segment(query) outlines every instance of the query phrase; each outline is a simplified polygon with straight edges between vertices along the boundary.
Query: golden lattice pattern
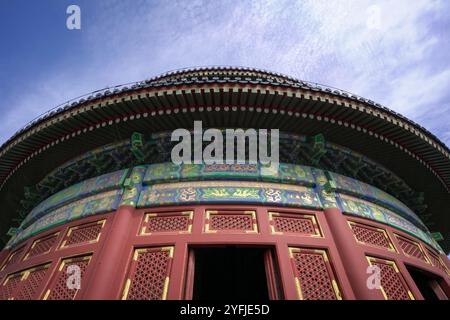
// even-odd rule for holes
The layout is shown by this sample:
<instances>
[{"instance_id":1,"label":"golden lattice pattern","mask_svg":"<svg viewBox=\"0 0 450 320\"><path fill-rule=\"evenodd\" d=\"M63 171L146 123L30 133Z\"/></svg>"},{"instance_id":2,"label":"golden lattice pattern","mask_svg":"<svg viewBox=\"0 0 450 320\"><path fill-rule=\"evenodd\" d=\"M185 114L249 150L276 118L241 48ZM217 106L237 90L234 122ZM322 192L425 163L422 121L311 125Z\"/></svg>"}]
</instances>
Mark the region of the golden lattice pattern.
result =
<instances>
[{"instance_id":1,"label":"golden lattice pattern","mask_svg":"<svg viewBox=\"0 0 450 320\"><path fill-rule=\"evenodd\" d=\"M1 270L3 270L7 267L14 265L15 263L19 261L23 251L24 251L24 247L22 247L16 250L11 253L6 261L3 266Z\"/></svg>"},{"instance_id":2,"label":"golden lattice pattern","mask_svg":"<svg viewBox=\"0 0 450 320\"><path fill-rule=\"evenodd\" d=\"M355 237L357 241L361 243L393 250L392 244L384 230L370 227L362 224L354 223L350 223L351 228Z\"/></svg>"},{"instance_id":3,"label":"golden lattice pattern","mask_svg":"<svg viewBox=\"0 0 450 320\"><path fill-rule=\"evenodd\" d=\"M58 236L59 235L55 234L41 239L36 240L28 252L25 259L31 258L32 257L41 255L47 253L51 250L53 246L56 242Z\"/></svg>"},{"instance_id":4,"label":"golden lattice pattern","mask_svg":"<svg viewBox=\"0 0 450 320\"><path fill-rule=\"evenodd\" d=\"M90 256L86 256L82 257L78 257L73 259L67 259L62 261L57 273L53 282L53 287L49 288L45 298L49 300L73 300L76 296L78 289L76 288L69 288L67 281L71 274L69 274L67 268L72 265L76 265L80 268L81 288L87 284L83 282L84 276L87 270L90 260Z\"/></svg>"},{"instance_id":5,"label":"golden lattice pattern","mask_svg":"<svg viewBox=\"0 0 450 320\"><path fill-rule=\"evenodd\" d=\"M48 268L47 266L43 267L37 268L28 273L25 278L22 282L20 289L17 295L16 299L21 300L26 300L37 299L36 295L37 291L46 275Z\"/></svg>"},{"instance_id":6,"label":"golden lattice pattern","mask_svg":"<svg viewBox=\"0 0 450 320\"><path fill-rule=\"evenodd\" d=\"M189 215L179 215L161 216L155 215L157 216L148 216L146 223L144 224L144 228L142 233L151 233L166 232L185 231L189 230L190 223L190 219Z\"/></svg>"},{"instance_id":7,"label":"golden lattice pattern","mask_svg":"<svg viewBox=\"0 0 450 320\"><path fill-rule=\"evenodd\" d=\"M22 273L16 273L7 277L0 288L0 300L6 300L11 299L14 297L14 293L17 288L20 284Z\"/></svg>"},{"instance_id":8,"label":"golden lattice pattern","mask_svg":"<svg viewBox=\"0 0 450 320\"><path fill-rule=\"evenodd\" d=\"M306 300L335 300L340 299L337 289L333 283L334 277L325 251L319 250L311 250L295 249L291 248L291 255L297 280L297 282L300 298Z\"/></svg>"},{"instance_id":9,"label":"golden lattice pattern","mask_svg":"<svg viewBox=\"0 0 450 320\"><path fill-rule=\"evenodd\" d=\"M209 223L209 229L212 230L249 230L249 231L253 229L253 221L251 215L237 214L215 214L210 216Z\"/></svg>"},{"instance_id":10,"label":"golden lattice pattern","mask_svg":"<svg viewBox=\"0 0 450 320\"><path fill-rule=\"evenodd\" d=\"M380 270L381 274L381 284L386 300L411 300L412 296L408 289L406 284L394 262L390 261L371 258L371 265L377 266Z\"/></svg>"},{"instance_id":11,"label":"golden lattice pattern","mask_svg":"<svg viewBox=\"0 0 450 320\"><path fill-rule=\"evenodd\" d=\"M428 257L429 255L432 265L438 268L446 273L448 272L447 268L444 265L437 254L433 253L432 251L427 249Z\"/></svg>"},{"instance_id":12,"label":"golden lattice pattern","mask_svg":"<svg viewBox=\"0 0 450 320\"><path fill-rule=\"evenodd\" d=\"M399 235L396 235L399 244L404 254L408 256L417 258L425 262L428 262L419 244Z\"/></svg>"},{"instance_id":13,"label":"golden lattice pattern","mask_svg":"<svg viewBox=\"0 0 450 320\"><path fill-rule=\"evenodd\" d=\"M134 256L134 260L131 267L129 278L128 278L123 298L129 300L160 300L166 298L167 288L171 264L171 258L173 247L167 248L157 248L137 249Z\"/></svg>"},{"instance_id":14,"label":"golden lattice pattern","mask_svg":"<svg viewBox=\"0 0 450 320\"><path fill-rule=\"evenodd\" d=\"M93 242L97 240L101 232L103 226L104 220L99 222L95 222L75 227L70 229L68 234L63 244L64 247Z\"/></svg>"},{"instance_id":15,"label":"golden lattice pattern","mask_svg":"<svg viewBox=\"0 0 450 320\"><path fill-rule=\"evenodd\" d=\"M314 220L312 216L301 216L297 217L284 215L277 215L272 217L272 223L274 232L291 233L307 235L320 235L315 225Z\"/></svg>"}]
</instances>

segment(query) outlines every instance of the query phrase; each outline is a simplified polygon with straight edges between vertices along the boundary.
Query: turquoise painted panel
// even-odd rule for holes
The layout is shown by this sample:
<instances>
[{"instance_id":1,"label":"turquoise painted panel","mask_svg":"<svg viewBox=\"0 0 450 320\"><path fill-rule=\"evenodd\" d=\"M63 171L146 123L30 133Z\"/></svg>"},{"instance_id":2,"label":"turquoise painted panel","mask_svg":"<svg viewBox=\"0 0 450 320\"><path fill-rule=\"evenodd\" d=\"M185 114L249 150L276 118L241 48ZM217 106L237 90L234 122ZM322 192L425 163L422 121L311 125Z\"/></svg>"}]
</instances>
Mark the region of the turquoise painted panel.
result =
<instances>
[{"instance_id":1,"label":"turquoise painted panel","mask_svg":"<svg viewBox=\"0 0 450 320\"><path fill-rule=\"evenodd\" d=\"M41 232L49 228L51 228L57 225L63 224L67 222L69 220L70 214L70 210L64 207L62 207L45 215L45 216L41 218L34 223L33 222L34 227L31 235L37 233Z\"/></svg>"},{"instance_id":2,"label":"turquoise painted panel","mask_svg":"<svg viewBox=\"0 0 450 320\"><path fill-rule=\"evenodd\" d=\"M336 194L339 202L341 211L345 213L376 221L382 223L386 224L401 230L411 235L419 238L441 252L442 250L435 240L434 241L430 233L426 233L411 222L394 212L388 209L382 207L374 203L371 203L365 200L342 194Z\"/></svg>"},{"instance_id":3,"label":"turquoise painted panel","mask_svg":"<svg viewBox=\"0 0 450 320\"><path fill-rule=\"evenodd\" d=\"M22 227L28 226L29 224L43 216L48 212L57 208L65 204L84 197L101 192L119 188L122 181L126 175L128 170L125 169L86 180L80 183L76 184L61 191L41 202L38 206L34 208L22 223Z\"/></svg>"},{"instance_id":4,"label":"turquoise painted panel","mask_svg":"<svg viewBox=\"0 0 450 320\"><path fill-rule=\"evenodd\" d=\"M294 186L272 183L261 182L217 181L198 181L194 182L184 182L152 185L143 187L136 207L155 207L163 205L198 204L203 203L225 203L229 204L238 203L276 205L317 209L336 207L345 213L372 220L395 227L421 239L441 252L443 251L432 238L430 234L425 233L409 221L392 211L374 203L348 195L336 193L332 191L328 192L319 186L315 189L302 186ZM319 170L314 170L315 176L323 183L324 173Z\"/></svg>"},{"instance_id":5,"label":"turquoise painted panel","mask_svg":"<svg viewBox=\"0 0 450 320\"><path fill-rule=\"evenodd\" d=\"M335 184L335 190L339 192L356 196L376 203L384 206L398 213L404 217L425 229L426 229L422 222L413 211L409 209L406 205L389 194L377 188L362 182L333 172L328 172Z\"/></svg>"},{"instance_id":6,"label":"turquoise painted panel","mask_svg":"<svg viewBox=\"0 0 450 320\"><path fill-rule=\"evenodd\" d=\"M442 250L424 226L415 221L417 217L402 203L379 189L350 178L316 168L282 163L277 170L269 169L260 165L175 165L170 163L134 167L129 178L125 180L128 169L90 179L66 189L46 200L33 210L22 225L23 230L10 239L8 246L14 245L34 234L59 224L85 216L115 210L118 204L136 206L140 208L167 205L210 203L239 203L275 205L320 209L336 207L345 213L366 218L393 226L421 239L441 252ZM116 189L123 185L125 190ZM116 190L104 192L111 188Z\"/></svg>"},{"instance_id":7,"label":"turquoise painted panel","mask_svg":"<svg viewBox=\"0 0 450 320\"><path fill-rule=\"evenodd\" d=\"M116 210L123 191L120 189L105 192L72 202L52 211L48 212L45 216L41 217L11 239L8 243L6 247L10 247L36 234L51 228L82 217L109 212Z\"/></svg>"},{"instance_id":8,"label":"turquoise painted panel","mask_svg":"<svg viewBox=\"0 0 450 320\"><path fill-rule=\"evenodd\" d=\"M146 173L143 182L148 185L159 183L178 181L207 180L215 180L219 179L234 180L266 181L293 184L313 186L315 181L310 167L305 166L281 163L277 170L272 170L260 164L214 164L210 165L198 164L194 164L176 165L172 163L161 163L157 164L148 165Z\"/></svg>"},{"instance_id":9,"label":"turquoise painted panel","mask_svg":"<svg viewBox=\"0 0 450 320\"><path fill-rule=\"evenodd\" d=\"M144 183L148 185L167 182L182 181L215 180L221 179L228 180L239 180L277 182L281 183L290 184L312 186L317 186L317 193L324 207L337 207L335 192L343 193L355 196L378 204L396 212L415 224L426 230L426 228L421 221L408 207L392 196L379 189L354 179L331 172L305 166L282 163L281 162L277 170L271 170L262 166L261 164L252 165L248 164L237 164L229 165L225 164L215 165L175 165L171 163L162 163L148 166L144 179Z\"/></svg>"},{"instance_id":10,"label":"turquoise painted panel","mask_svg":"<svg viewBox=\"0 0 450 320\"><path fill-rule=\"evenodd\" d=\"M169 184L163 184L144 187L139 198L138 207L148 207L164 205L186 204L209 203L242 203L265 204L277 204L287 206L299 206L307 208L321 209L322 205L318 196L312 188L304 187L293 187L287 188L280 184L266 183L222 181L209 181L207 182L189 182Z\"/></svg>"},{"instance_id":11,"label":"turquoise painted panel","mask_svg":"<svg viewBox=\"0 0 450 320\"><path fill-rule=\"evenodd\" d=\"M181 165L176 165L170 162L171 163L163 163L148 165L143 181L148 184L153 184L162 182L167 181L175 181L179 180L181 176L180 171ZM186 165L187 168L192 166ZM197 164L195 167L193 168L198 168Z\"/></svg>"},{"instance_id":12,"label":"turquoise painted panel","mask_svg":"<svg viewBox=\"0 0 450 320\"><path fill-rule=\"evenodd\" d=\"M316 183L316 191L321 201L323 208L338 208L340 207L337 201L337 197L334 191L326 189L325 186L328 182L328 178L323 170L315 168L312 168L311 172L313 176Z\"/></svg>"},{"instance_id":13,"label":"turquoise painted panel","mask_svg":"<svg viewBox=\"0 0 450 320\"><path fill-rule=\"evenodd\" d=\"M143 178L147 168L144 166L140 166L138 167L134 167L129 178L127 178L124 187L124 192L121 200L120 205L136 206L142 188L142 184Z\"/></svg>"},{"instance_id":14,"label":"turquoise painted panel","mask_svg":"<svg viewBox=\"0 0 450 320\"><path fill-rule=\"evenodd\" d=\"M341 211L348 213L380 222L387 223L387 221L385 217L385 213L389 211L389 210L367 201L356 198L349 196L340 194L336 194L338 201L340 204Z\"/></svg>"}]
</instances>

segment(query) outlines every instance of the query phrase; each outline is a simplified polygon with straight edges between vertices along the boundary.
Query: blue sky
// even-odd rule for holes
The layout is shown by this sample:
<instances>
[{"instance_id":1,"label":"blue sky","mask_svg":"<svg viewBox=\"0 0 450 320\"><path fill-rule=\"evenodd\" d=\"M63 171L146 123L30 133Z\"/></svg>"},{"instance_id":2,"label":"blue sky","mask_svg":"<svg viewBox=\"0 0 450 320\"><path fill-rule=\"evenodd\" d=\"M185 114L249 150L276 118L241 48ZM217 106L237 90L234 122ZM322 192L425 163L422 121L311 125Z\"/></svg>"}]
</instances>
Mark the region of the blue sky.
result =
<instances>
[{"instance_id":1,"label":"blue sky","mask_svg":"<svg viewBox=\"0 0 450 320\"><path fill-rule=\"evenodd\" d=\"M49 109L67 100L97 89L147 78L166 71L184 67L208 65L238 65L268 69L347 90L383 104L403 114L424 126L449 145L450 141L450 37L450 1L388 1L281 1L211 1L147 1L139 0L121 1L39 0L0 1L0 56L0 116L2 120L0 128L0 144L28 121ZM67 30L66 25L66 7L75 3L81 7L81 30Z\"/></svg>"}]
</instances>

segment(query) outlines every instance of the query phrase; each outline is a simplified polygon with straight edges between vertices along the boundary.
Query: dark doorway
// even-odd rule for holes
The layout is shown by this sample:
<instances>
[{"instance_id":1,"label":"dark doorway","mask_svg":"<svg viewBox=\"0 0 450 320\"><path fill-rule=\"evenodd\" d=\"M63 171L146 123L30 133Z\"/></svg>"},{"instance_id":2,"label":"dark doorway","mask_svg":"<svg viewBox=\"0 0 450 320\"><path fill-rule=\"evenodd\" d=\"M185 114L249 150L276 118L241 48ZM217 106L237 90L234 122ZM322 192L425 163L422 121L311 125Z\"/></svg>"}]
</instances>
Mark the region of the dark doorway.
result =
<instances>
[{"instance_id":1,"label":"dark doorway","mask_svg":"<svg viewBox=\"0 0 450 320\"><path fill-rule=\"evenodd\" d=\"M425 300L441 300L447 298L445 294L440 286L438 280L440 279L436 277L419 269L407 266L407 269L419 290Z\"/></svg>"},{"instance_id":2,"label":"dark doorway","mask_svg":"<svg viewBox=\"0 0 450 320\"><path fill-rule=\"evenodd\" d=\"M221 247L199 248L193 249L195 260L195 266L192 296L194 300L234 299L269 300L269 292L267 283L268 279L266 275L265 256L269 249L259 248L234 247Z\"/></svg>"}]
</instances>

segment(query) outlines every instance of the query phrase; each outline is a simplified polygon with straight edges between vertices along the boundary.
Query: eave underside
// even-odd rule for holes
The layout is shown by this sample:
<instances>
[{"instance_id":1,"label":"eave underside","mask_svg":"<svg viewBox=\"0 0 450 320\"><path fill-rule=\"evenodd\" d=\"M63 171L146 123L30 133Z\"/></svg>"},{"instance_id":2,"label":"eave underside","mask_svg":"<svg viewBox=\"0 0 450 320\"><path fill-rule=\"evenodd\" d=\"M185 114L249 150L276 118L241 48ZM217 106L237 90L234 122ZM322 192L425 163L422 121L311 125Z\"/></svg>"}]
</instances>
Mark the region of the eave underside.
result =
<instances>
[{"instance_id":1,"label":"eave underside","mask_svg":"<svg viewBox=\"0 0 450 320\"><path fill-rule=\"evenodd\" d=\"M430 230L441 232L448 241L443 243L444 250L449 251L449 219L443 210L450 199L446 186L450 185L449 160L431 145L392 121L388 121L386 117L370 115L358 106L319 93L307 94L290 93L274 90L211 87L213 88L186 88L178 90L165 90L156 94L147 92L104 101L90 106L48 126L14 146L1 159L0 174L4 177L19 163L33 152L69 134L74 136L67 140L47 147L20 167L8 180L0 192L0 201L4 209L0 219L0 233L4 234L10 225L22 196L24 187L35 184L56 167L85 152L104 145L126 139L135 131L148 133L172 130L178 128L192 128L194 120L202 120L205 127L277 128L283 131L307 135L323 134L327 140L343 146L360 153L388 168L409 184L413 189L424 192L428 211L432 216ZM439 175L441 182L429 168ZM397 146L408 150L409 154ZM396 145L385 140L395 141ZM237 106L236 111L230 106Z\"/></svg>"}]
</instances>

